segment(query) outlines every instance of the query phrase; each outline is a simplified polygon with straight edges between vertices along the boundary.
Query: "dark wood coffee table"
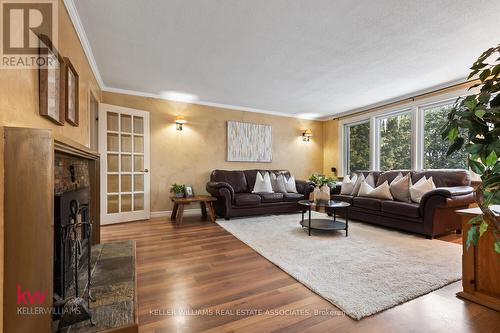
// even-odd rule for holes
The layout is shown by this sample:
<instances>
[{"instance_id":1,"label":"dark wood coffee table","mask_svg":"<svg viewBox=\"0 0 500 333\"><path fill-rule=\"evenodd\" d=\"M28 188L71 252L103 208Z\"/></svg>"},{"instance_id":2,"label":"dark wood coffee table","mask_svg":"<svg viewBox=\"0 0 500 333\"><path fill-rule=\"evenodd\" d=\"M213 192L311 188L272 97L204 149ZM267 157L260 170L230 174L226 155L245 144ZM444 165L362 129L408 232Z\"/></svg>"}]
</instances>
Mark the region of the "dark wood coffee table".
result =
<instances>
[{"instance_id":1,"label":"dark wood coffee table","mask_svg":"<svg viewBox=\"0 0 500 333\"><path fill-rule=\"evenodd\" d=\"M192 203L200 203L201 213L203 218L207 220L207 207L208 209L208 217L210 221L215 223L216 218L214 209L213 204L217 199L213 197L205 195L196 195L198 196L180 198L173 196L170 197L171 201L174 202L174 207L172 211L171 217L171 221L175 221L176 224L181 224L183 219L184 206L189 205Z\"/></svg>"},{"instance_id":2,"label":"dark wood coffee table","mask_svg":"<svg viewBox=\"0 0 500 333\"><path fill-rule=\"evenodd\" d=\"M328 231L345 230L347 238L348 234L348 208L350 204L346 202L329 200L330 201L321 201L317 202L306 200L302 200L297 203L307 208L308 214L308 219L304 220L304 215L305 211L302 209L302 218L300 223L303 227L307 227L309 236L311 236L311 230L321 230ZM311 210L313 206L317 209L321 207L329 208L329 210L333 212L335 218L317 218L311 219ZM336 217L336 211L339 209L345 209L345 222L338 221Z\"/></svg>"}]
</instances>

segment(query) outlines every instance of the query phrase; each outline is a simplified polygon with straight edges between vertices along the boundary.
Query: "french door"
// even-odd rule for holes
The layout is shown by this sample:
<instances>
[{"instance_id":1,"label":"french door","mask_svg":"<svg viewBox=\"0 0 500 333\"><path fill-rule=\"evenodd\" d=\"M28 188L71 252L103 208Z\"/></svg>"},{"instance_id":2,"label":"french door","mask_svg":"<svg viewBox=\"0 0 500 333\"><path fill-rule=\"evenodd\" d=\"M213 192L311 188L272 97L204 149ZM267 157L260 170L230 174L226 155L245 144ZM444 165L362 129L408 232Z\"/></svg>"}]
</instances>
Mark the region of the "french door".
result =
<instances>
[{"instance_id":1,"label":"french door","mask_svg":"<svg viewBox=\"0 0 500 333\"><path fill-rule=\"evenodd\" d=\"M101 224L108 224L146 219L150 219L150 179L149 168L150 163L149 112L105 104L99 104L99 150L101 157L100 173L101 177Z\"/></svg>"}]
</instances>

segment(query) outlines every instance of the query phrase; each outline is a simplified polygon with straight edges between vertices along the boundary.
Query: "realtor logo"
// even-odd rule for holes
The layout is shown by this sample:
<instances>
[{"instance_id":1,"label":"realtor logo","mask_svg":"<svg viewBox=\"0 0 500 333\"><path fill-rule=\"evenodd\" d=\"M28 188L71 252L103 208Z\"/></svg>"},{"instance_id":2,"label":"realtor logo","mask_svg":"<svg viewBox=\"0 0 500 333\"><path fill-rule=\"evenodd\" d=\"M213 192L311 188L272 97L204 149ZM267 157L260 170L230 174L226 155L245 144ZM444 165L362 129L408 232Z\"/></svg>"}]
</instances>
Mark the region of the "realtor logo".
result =
<instances>
[{"instance_id":1,"label":"realtor logo","mask_svg":"<svg viewBox=\"0 0 500 333\"><path fill-rule=\"evenodd\" d=\"M57 46L57 20L58 16L57 7L57 0L26 1L20 0L0 0L1 16L1 53L2 59L0 68L37 68L37 58L39 57L40 35L48 36L54 46Z\"/></svg>"}]
</instances>

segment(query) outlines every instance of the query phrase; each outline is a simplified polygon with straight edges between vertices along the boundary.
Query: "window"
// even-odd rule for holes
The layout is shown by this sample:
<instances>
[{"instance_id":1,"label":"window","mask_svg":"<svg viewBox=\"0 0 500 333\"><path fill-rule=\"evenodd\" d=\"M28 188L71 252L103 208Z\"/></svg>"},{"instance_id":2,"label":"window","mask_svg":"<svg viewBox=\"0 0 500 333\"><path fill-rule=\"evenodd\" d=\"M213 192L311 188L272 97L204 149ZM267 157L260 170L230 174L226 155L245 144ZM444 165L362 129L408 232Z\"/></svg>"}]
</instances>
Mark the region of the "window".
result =
<instances>
[{"instance_id":1,"label":"window","mask_svg":"<svg viewBox=\"0 0 500 333\"><path fill-rule=\"evenodd\" d=\"M378 119L378 132L379 152L378 156L379 160L379 169L383 171L397 169L411 169L412 165L411 140L412 142L411 119L411 112L405 112Z\"/></svg>"},{"instance_id":2,"label":"window","mask_svg":"<svg viewBox=\"0 0 500 333\"><path fill-rule=\"evenodd\" d=\"M468 156L464 149L462 149L451 156L447 158L446 153L450 145L450 142L441 138L441 132L447 120L447 116L453 106L453 103L448 103L429 107L422 109L423 115L424 134L423 153L423 167L426 169L439 169L462 168L467 168L467 158Z\"/></svg>"},{"instance_id":3,"label":"window","mask_svg":"<svg viewBox=\"0 0 500 333\"><path fill-rule=\"evenodd\" d=\"M348 143L347 162L348 173L359 170L369 170L370 166L370 142L369 144L370 126L369 121L345 126L346 138Z\"/></svg>"}]
</instances>

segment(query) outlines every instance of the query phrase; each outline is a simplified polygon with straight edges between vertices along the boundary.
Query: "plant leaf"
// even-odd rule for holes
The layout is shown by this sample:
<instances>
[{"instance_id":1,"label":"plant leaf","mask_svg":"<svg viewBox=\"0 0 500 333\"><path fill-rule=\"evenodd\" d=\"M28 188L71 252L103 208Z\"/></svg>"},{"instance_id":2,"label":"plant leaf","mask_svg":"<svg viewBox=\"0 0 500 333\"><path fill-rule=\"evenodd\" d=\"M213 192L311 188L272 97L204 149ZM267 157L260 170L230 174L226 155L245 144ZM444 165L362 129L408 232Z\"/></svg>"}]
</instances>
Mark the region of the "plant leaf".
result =
<instances>
[{"instance_id":1,"label":"plant leaf","mask_svg":"<svg viewBox=\"0 0 500 333\"><path fill-rule=\"evenodd\" d=\"M494 150L492 150L490 154L487 156L485 161L486 165L490 167L494 166L498 159L498 158Z\"/></svg>"},{"instance_id":2,"label":"plant leaf","mask_svg":"<svg viewBox=\"0 0 500 333\"><path fill-rule=\"evenodd\" d=\"M486 113L487 112L483 109L478 109L480 110L476 110L475 113L475 114L478 118L483 119L483 117Z\"/></svg>"},{"instance_id":3,"label":"plant leaf","mask_svg":"<svg viewBox=\"0 0 500 333\"><path fill-rule=\"evenodd\" d=\"M488 224L487 222L483 220L480 225L479 230L479 237L480 237L486 232L488 228Z\"/></svg>"},{"instance_id":4,"label":"plant leaf","mask_svg":"<svg viewBox=\"0 0 500 333\"><path fill-rule=\"evenodd\" d=\"M477 161L469 159L469 165L472 171L477 174L482 175L484 172L485 168L483 164Z\"/></svg>"},{"instance_id":5,"label":"plant leaf","mask_svg":"<svg viewBox=\"0 0 500 333\"><path fill-rule=\"evenodd\" d=\"M466 247L467 251L469 249L471 245L477 245L478 235L478 227L475 225L469 229L467 236Z\"/></svg>"},{"instance_id":6,"label":"plant leaf","mask_svg":"<svg viewBox=\"0 0 500 333\"><path fill-rule=\"evenodd\" d=\"M499 255L500 253L500 240L496 240L495 244L494 245L495 250Z\"/></svg>"}]
</instances>

